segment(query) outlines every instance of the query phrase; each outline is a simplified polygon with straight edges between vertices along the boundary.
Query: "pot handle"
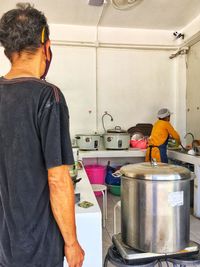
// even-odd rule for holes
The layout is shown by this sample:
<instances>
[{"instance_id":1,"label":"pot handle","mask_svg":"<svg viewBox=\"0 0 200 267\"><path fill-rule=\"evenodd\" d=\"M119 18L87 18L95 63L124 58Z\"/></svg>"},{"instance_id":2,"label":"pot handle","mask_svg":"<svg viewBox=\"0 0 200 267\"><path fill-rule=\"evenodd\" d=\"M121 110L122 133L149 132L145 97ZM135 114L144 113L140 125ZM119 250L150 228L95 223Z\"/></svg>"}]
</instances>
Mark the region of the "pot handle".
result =
<instances>
[{"instance_id":1,"label":"pot handle","mask_svg":"<svg viewBox=\"0 0 200 267\"><path fill-rule=\"evenodd\" d=\"M98 141L96 139L94 142L94 148L98 148Z\"/></svg>"},{"instance_id":2,"label":"pot handle","mask_svg":"<svg viewBox=\"0 0 200 267\"><path fill-rule=\"evenodd\" d=\"M112 176L116 178L118 178L122 176L123 175L120 171L120 170L115 171L117 172L112 173Z\"/></svg>"},{"instance_id":3,"label":"pot handle","mask_svg":"<svg viewBox=\"0 0 200 267\"><path fill-rule=\"evenodd\" d=\"M115 126L115 130L121 130L121 127L119 126Z\"/></svg>"},{"instance_id":4,"label":"pot handle","mask_svg":"<svg viewBox=\"0 0 200 267\"><path fill-rule=\"evenodd\" d=\"M151 161L151 166L153 167L157 167L158 163L157 165L157 162L155 158L152 158Z\"/></svg>"},{"instance_id":5,"label":"pot handle","mask_svg":"<svg viewBox=\"0 0 200 267\"><path fill-rule=\"evenodd\" d=\"M191 172L191 176L190 180L194 180L196 178L196 174L193 172Z\"/></svg>"}]
</instances>

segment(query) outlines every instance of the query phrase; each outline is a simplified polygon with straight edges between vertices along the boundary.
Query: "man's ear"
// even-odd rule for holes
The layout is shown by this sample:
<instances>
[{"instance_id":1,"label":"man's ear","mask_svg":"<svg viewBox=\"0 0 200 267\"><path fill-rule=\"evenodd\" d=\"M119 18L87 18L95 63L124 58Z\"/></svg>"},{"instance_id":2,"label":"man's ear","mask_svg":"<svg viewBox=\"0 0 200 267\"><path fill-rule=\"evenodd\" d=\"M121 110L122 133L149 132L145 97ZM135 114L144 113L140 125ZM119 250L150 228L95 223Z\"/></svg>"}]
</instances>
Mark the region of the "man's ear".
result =
<instances>
[{"instance_id":1,"label":"man's ear","mask_svg":"<svg viewBox=\"0 0 200 267\"><path fill-rule=\"evenodd\" d=\"M4 53L6 57L10 60L10 58L7 52L6 51L5 49L4 52Z\"/></svg>"},{"instance_id":2,"label":"man's ear","mask_svg":"<svg viewBox=\"0 0 200 267\"><path fill-rule=\"evenodd\" d=\"M11 63L12 63L12 54L7 52L8 51L4 50L4 53L7 58L8 58Z\"/></svg>"},{"instance_id":3,"label":"man's ear","mask_svg":"<svg viewBox=\"0 0 200 267\"><path fill-rule=\"evenodd\" d=\"M46 54L47 59L49 62L51 58L50 51L50 47L51 43L50 40L47 40L45 44Z\"/></svg>"}]
</instances>

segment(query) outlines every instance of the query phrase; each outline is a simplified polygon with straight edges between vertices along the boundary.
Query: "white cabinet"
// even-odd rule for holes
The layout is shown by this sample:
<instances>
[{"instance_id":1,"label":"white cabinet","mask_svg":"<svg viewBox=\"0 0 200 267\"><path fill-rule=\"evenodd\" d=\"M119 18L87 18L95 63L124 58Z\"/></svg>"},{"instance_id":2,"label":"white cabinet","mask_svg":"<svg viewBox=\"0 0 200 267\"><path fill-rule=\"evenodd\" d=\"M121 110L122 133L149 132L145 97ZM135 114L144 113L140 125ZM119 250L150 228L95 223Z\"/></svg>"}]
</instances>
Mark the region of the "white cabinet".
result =
<instances>
[{"instance_id":1,"label":"white cabinet","mask_svg":"<svg viewBox=\"0 0 200 267\"><path fill-rule=\"evenodd\" d=\"M75 213L76 211L76 217L77 233L78 239L81 245L85 252L85 258L84 262L83 267L102 267L102 219L101 211L98 204L87 176L84 169L78 172L78 177L83 179L77 184L76 189L77 194L79 191L81 195L80 201L88 201L94 204L94 206L87 208L81 208L76 203ZM64 267L67 267L68 265L65 258Z\"/></svg>"}]
</instances>

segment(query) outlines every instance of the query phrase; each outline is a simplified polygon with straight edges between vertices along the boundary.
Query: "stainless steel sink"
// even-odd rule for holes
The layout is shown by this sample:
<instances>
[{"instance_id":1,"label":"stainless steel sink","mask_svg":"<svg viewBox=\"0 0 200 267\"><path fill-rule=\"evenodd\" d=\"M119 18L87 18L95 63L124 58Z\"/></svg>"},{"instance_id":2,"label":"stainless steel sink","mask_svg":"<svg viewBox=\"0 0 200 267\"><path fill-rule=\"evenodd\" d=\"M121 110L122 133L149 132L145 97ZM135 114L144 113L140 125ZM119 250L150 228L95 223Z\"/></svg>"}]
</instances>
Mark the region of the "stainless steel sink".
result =
<instances>
[{"instance_id":1,"label":"stainless steel sink","mask_svg":"<svg viewBox=\"0 0 200 267\"><path fill-rule=\"evenodd\" d=\"M194 156L199 156L200 154L196 152L194 153L196 154L192 154L188 153L189 149L187 150L188 149L178 148L169 148L167 149L173 151L178 152L184 154L186 154Z\"/></svg>"},{"instance_id":2,"label":"stainless steel sink","mask_svg":"<svg viewBox=\"0 0 200 267\"><path fill-rule=\"evenodd\" d=\"M169 150L181 153L185 154L189 154L188 153L189 150L184 149L180 147L181 148L168 148L168 150Z\"/></svg>"}]
</instances>

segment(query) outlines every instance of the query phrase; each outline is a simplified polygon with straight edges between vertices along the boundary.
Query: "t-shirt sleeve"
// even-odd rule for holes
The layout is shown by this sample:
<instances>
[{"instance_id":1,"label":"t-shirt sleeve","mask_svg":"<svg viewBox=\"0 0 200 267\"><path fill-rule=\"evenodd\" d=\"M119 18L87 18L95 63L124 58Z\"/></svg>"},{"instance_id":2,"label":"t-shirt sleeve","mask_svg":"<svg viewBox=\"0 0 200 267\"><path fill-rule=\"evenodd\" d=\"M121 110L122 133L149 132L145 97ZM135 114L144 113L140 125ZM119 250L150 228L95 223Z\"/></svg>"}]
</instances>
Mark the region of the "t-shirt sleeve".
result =
<instances>
[{"instance_id":1,"label":"t-shirt sleeve","mask_svg":"<svg viewBox=\"0 0 200 267\"><path fill-rule=\"evenodd\" d=\"M168 134L169 132L170 136L179 142L180 142L180 137L178 133L169 122L167 125Z\"/></svg>"},{"instance_id":2,"label":"t-shirt sleeve","mask_svg":"<svg viewBox=\"0 0 200 267\"><path fill-rule=\"evenodd\" d=\"M57 88L53 90L49 89L43 98L39 114L39 127L41 143L46 169L62 165L72 165L74 162L70 136L69 129L69 114L67 105L64 97L60 91Z\"/></svg>"}]
</instances>

